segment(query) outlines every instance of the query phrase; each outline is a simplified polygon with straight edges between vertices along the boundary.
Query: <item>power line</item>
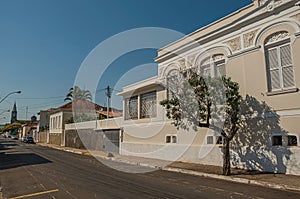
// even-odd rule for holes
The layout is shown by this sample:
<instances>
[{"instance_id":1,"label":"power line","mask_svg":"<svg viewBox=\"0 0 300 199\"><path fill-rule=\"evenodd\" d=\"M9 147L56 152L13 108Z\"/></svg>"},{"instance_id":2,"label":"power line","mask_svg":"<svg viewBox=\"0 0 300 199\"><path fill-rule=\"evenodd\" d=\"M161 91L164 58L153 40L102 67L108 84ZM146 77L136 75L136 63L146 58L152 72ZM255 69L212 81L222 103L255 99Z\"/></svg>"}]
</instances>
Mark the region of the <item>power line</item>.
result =
<instances>
[{"instance_id":1,"label":"power line","mask_svg":"<svg viewBox=\"0 0 300 199\"><path fill-rule=\"evenodd\" d=\"M64 96L56 96L54 97L35 97L21 98L15 98L13 99L22 100L43 100L52 99L56 99L61 98L59 99L66 97Z\"/></svg>"},{"instance_id":2,"label":"power line","mask_svg":"<svg viewBox=\"0 0 300 199\"><path fill-rule=\"evenodd\" d=\"M105 88L96 90L96 94L97 93L105 91L107 92L107 87ZM119 92L123 92L121 91L110 87L110 89L112 92L116 92L114 91Z\"/></svg>"},{"instance_id":3,"label":"power line","mask_svg":"<svg viewBox=\"0 0 300 199\"><path fill-rule=\"evenodd\" d=\"M36 104L31 107L30 108L30 109L43 107L48 106L59 104L63 101L61 100L54 100L56 101L51 101L47 103L37 104ZM22 106L24 107L20 107L17 109L22 110L26 109L27 106Z\"/></svg>"}]
</instances>

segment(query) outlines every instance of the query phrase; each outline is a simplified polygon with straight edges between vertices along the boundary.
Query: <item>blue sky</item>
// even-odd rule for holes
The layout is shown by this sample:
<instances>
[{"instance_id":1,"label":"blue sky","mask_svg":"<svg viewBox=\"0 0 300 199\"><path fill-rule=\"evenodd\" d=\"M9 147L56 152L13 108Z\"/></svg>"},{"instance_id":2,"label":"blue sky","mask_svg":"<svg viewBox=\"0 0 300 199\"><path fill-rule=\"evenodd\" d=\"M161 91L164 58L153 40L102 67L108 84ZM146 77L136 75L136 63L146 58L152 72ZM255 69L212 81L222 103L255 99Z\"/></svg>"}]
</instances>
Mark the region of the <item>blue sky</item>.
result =
<instances>
[{"instance_id":1,"label":"blue sky","mask_svg":"<svg viewBox=\"0 0 300 199\"><path fill-rule=\"evenodd\" d=\"M18 113L18 119L26 119L26 107L28 107L28 118L40 110L59 106L64 104L64 98L69 88L73 86L75 77L80 66L88 54L100 43L111 36L130 29L144 27L159 27L172 29L187 34L251 3L251 0L217 0L211 1L189 0L116 0L105 1L99 0L0 0L0 57L1 75L0 98L4 97L8 92L22 90L22 95L13 95L0 104L0 113L4 110L12 109L13 103L17 101ZM121 90L122 86L157 74L157 69L154 64L135 70L130 69L142 64L152 63L156 53L156 49L146 49L127 54L116 60L105 74L99 83L98 88L100 90L108 85L114 86L119 79L126 71L131 71L131 75L120 84L116 85L115 90ZM99 91L96 96L96 103L105 105L104 91ZM113 96L112 105L121 109L120 98ZM0 118L7 117L7 119L0 119L0 124L10 121L10 113L0 114Z\"/></svg>"}]
</instances>

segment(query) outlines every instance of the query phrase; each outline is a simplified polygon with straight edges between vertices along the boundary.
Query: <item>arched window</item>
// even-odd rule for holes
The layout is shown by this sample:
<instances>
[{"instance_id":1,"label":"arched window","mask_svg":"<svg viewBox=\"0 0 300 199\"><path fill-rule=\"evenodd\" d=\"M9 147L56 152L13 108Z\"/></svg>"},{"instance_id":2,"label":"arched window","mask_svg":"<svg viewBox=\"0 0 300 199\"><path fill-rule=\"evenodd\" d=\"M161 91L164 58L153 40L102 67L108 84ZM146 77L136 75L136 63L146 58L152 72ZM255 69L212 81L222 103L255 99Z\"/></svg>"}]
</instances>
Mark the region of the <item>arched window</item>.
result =
<instances>
[{"instance_id":1,"label":"arched window","mask_svg":"<svg viewBox=\"0 0 300 199\"><path fill-rule=\"evenodd\" d=\"M200 72L202 76L207 77L209 76L214 77L221 77L226 75L225 60L225 56L222 54L215 54L217 55L210 56L206 58L201 62L200 67Z\"/></svg>"},{"instance_id":2,"label":"arched window","mask_svg":"<svg viewBox=\"0 0 300 199\"><path fill-rule=\"evenodd\" d=\"M178 91L178 84L180 80L179 81L180 77L180 72L178 70L174 69L175 70L172 70L168 73L167 78L167 98L170 99L174 99L175 97L175 95Z\"/></svg>"},{"instance_id":3,"label":"arched window","mask_svg":"<svg viewBox=\"0 0 300 199\"><path fill-rule=\"evenodd\" d=\"M265 41L264 46L265 44L266 60L268 80L268 92L281 91L286 90L295 86L294 76L294 72L292 56L292 51L290 42L289 33L285 31L280 31L282 32L277 32L269 36Z\"/></svg>"}]
</instances>

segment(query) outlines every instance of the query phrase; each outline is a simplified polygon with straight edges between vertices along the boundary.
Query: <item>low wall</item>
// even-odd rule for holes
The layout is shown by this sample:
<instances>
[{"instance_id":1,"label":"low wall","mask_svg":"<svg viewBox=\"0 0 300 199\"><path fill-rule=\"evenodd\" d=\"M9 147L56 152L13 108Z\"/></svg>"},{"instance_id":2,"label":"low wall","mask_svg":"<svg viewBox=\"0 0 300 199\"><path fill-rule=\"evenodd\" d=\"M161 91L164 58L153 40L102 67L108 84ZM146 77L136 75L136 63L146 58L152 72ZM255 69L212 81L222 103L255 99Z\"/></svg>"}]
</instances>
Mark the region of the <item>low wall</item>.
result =
<instances>
[{"instance_id":1,"label":"low wall","mask_svg":"<svg viewBox=\"0 0 300 199\"><path fill-rule=\"evenodd\" d=\"M122 123L123 119L122 117L117 117L119 118L114 118L102 120L98 120L97 123L97 129L110 129L121 128Z\"/></svg>"},{"instance_id":2,"label":"low wall","mask_svg":"<svg viewBox=\"0 0 300 199\"><path fill-rule=\"evenodd\" d=\"M62 134L60 133L49 133L49 144L59 145L60 146L62 142L61 143L62 139Z\"/></svg>"},{"instance_id":3,"label":"low wall","mask_svg":"<svg viewBox=\"0 0 300 199\"><path fill-rule=\"evenodd\" d=\"M279 147L254 147L232 148L231 151L231 161L232 167L250 170L256 170L273 173L280 173L296 175L300 175L300 147ZM178 161L202 164L220 166L223 164L223 159L222 146L215 146L211 147L203 145L202 147L193 145L190 146L177 144L150 144L128 143L121 143L121 148L120 152L122 155L126 155L159 159L173 161Z\"/></svg>"},{"instance_id":4,"label":"low wall","mask_svg":"<svg viewBox=\"0 0 300 199\"><path fill-rule=\"evenodd\" d=\"M233 166L249 170L257 170L269 172L289 174L296 175L300 175L300 147L291 147L277 146L265 147L267 146L261 147L255 146L253 147L241 147L232 149L232 161Z\"/></svg>"},{"instance_id":5,"label":"low wall","mask_svg":"<svg viewBox=\"0 0 300 199\"><path fill-rule=\"evenodd\" d=\"M82 130L89 129L113 129L120 128L121 126L122 121L122 117L117 117L119 118L114 118L102 120L98 120L83 122L67 124L65 126L65 130L69 130L82 129Z\"/></svg>"},{"instance_id":6,"label":"low wall","mask_svg":"<svg viewBox=\"0 0 300 199\"><path fill-rule=\"evenodd\" d=\"M192 145L191 146L179 144L149 144L127 143L121 143L121 154L126 155L151 158L172 161L178 161L194 163L203 164L222 166L222 155L221 148L217 146L211 147L203 146L203 147Z\"/></svg>"},{"instance_id":7,"label":"low wall","mask_svg":"<svg viewBox=\"0 0 300 199\"><path fill-rule=\"evenodd\" d=\"M46 143L47 141L47 133L49 132L43 131L41 132L39 132L39 142L42 143Z\"/></svg>"},{"instance_id":8,"label":"low wall","mask_svg":"<svg viewBox=\"0 0 300 199\"><path fill-rule=\"evenodd\" d=\"M76 123L66 124L65 126L65 130L83 129L95 129L97 125L97 121L95 120L96 121L91 121Z\"/></svg>"},{"instance_id":9,"label":"low wall","mask_svg":"<svg viewBox=\"0 0 300 199\"><path fill-rule=\"evenodd\" d=\"M76 148L80 149L84 149L108 152L119 154L120 133L120 129L108 129L101 131L103 130L83 129L79 129L75 130L66 130L65 133L65 146L68 147Z\"/></svg>"},{"instance_id":10,"label":"low wall","mask_svg":"<svg viewBox=\"0 0 300 199\"><path fill-rule=\"evenodd\" d=\"M100 142L101 138L103 138L103 133L99 132L96 132L92 129L80 129L79 131L77 130L65 130L65 146L68 147L76 148L80 149L99 150L101 150L103 146L102 145Z\"/></svg>"}]
</instances>

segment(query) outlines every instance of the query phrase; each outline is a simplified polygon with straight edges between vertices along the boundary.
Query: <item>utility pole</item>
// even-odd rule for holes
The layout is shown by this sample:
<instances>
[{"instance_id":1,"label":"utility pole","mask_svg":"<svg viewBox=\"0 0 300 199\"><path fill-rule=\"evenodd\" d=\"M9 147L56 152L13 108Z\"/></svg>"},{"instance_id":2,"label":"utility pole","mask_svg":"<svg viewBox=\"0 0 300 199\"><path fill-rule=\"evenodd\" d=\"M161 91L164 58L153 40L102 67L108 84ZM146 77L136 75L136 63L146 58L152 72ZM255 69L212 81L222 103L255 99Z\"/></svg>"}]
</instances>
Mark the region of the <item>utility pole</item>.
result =
<instances>
[{"instance_id":1,"label":"utility pole","mask_svg":"<svg viewBox=\"0 0 300 199\"><path fill-rule=\"evenodd\" d=\"M110 103L111 93L111 89L108 85L106 89L107 103L107 119L109 119L109 113Z\"/></svg>"},{"instance_id":2,"label":"utility pole","mask_svg":"<svg viewBox=\"0 0 300 199\"><path fill-rule=\"evenodd\" d=\"M28 108L28 106L26 106L26 120L27 120Z\"/></svg>"}]
</instances>

